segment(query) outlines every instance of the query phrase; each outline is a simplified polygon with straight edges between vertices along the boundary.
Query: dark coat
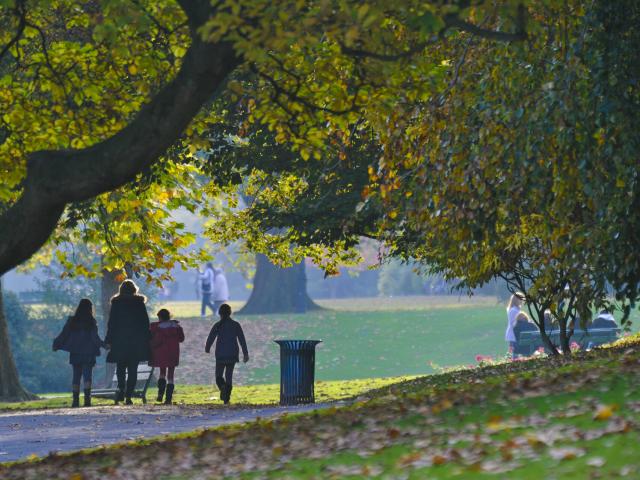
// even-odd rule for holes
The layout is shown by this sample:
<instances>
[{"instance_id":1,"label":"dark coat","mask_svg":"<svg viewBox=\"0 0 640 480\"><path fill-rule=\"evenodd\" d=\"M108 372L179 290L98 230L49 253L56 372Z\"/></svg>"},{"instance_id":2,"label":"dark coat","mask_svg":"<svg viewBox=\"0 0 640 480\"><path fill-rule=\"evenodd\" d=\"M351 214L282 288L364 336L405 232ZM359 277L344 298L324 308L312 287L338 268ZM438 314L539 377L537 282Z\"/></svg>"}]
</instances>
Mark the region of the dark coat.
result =
<instances>
[{"instance_id":1,"label":"dark coat","mask_svg":"<svg viewBox=\"0 0 640 480\"><path fill-rule=\"evenodd\" d=\"M514 334L516 338L516 341L519 341L521 332L530 331L538 331L538 328L536 324L532 322L520 320L521 321L517 321L514 327Z\"/></svg>"},{"instance_id":2,"label":"dark coat","mask_svg":"<svg viewBox=\"0 0 640 480\"><path fill-rule=\"evenodd\" d=\"M111 346L107 359L108 363L119 362L148 361L150 357L150 339L149 320L144 297L137 295L118 295L112 298L105 343Z\"/></svg>"},{"instance_id":3,"label":"dark coat","mask_svg":"<svg viewBox=\"0 0 640 480\"><path fill-rule=\"evenodd\" d=\"M150 366L166 368L169 367L175 367L179 365L180 348L179 344L184 341L185 338L183 329L177 321L169 321L165 322L155 322L150 324L151 338L151 357Z\"/></svg>"},{"instance_id":4,"label":"dark coat","mask_svg":"<svg viewBox=\"0 0 640 480\"><path fill-rule=\"evenodd\" d=\"M248 351L243 331L239 323L230 318L224 318L214 324L207 339L205 349L208 354L213 343L217 339L215 351L216 362L225 363L234 363L239 362L239 350L238 343L240 343L244 356L248 356Z\"/></svg>"},{"instance_id":5,"label":"dark coat","mask_svg":"<svg viewBox=\"0 0 640 480\"><path fill-rule=\"evenodd\" d=\"M100 355L100 347L104 346L104 342L99 337L97 327L89 328L73 328L71 324L73 319L69 317L61 333L53 340L53 351L62 350L70 353L70 364L95 364L96 357Z\"/></svg>"},{"instance_id":6,"label":"dark coat","mask_svg":"<svg viewBox=\"0 0 640 480\"><path fill-rule=\"evenodd\" d=\"M590 327L592 329L614 329L618 328L618 327L617 323L613 320L607 319L608 318L597 317L592 323Z\"/></svg>"}]
</instances>

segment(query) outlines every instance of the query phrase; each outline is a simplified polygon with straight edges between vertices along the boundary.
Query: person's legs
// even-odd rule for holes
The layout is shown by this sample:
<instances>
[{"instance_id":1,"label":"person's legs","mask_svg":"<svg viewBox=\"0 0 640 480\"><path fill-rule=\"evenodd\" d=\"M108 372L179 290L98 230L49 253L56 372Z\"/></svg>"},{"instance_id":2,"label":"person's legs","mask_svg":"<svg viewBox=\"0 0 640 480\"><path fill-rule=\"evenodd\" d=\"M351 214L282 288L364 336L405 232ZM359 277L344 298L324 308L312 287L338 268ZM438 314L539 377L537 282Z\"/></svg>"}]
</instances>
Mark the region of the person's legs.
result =
<instances>
[{"instance_id":1,"label":"person's legs","mask_svg":"<svg viewBox=\"0 0 640 480\"><path fill-rule=\"evenodd\" d=\"M126 389L125 395L126 399L125 404L132 404L131 398L136 386L137 380L137 374L138 362L137 360L133 360L126 363L127 372L127 376Z\"/></svg>"},{"instance_id":2,"label":"person's legs","mask_svg":"<svg viewBox=\"0 0 640 480\"><path fill-rule=\"evenodd\" d=\"M166 377L167 370L166 367L159 367L159 378L157 383L158 391L157 398L157 402L162 402L163 400L165 389L167 384Z\"/></svg>"},{"instance_id":3,"label":"person's legs","mask_svg":"<svg viewBox=\"0 0 640 480\"><path fill-rule=\"evenodd\" d=\"M91 406L91 397L92 379L92 375L93 365L89 364L84 364L82 367L82 372L84 383L84 406L86 407Z\"/></svg>"},{"instance_id":4,"label":"person's legs","mask_svg":"<svg viewBox=\"0 0 640 480\"><path fill-rule=\"evenodd\" d=\"M116 364L117 389L115 401L116 404L121 401L123 401L125 397L126 377L126 362L122 361L118 361Z\"/></svg>"},{"instance_id":5,"label":"person's legs","mask_svg":"<svg viewBox=\"0 0 640 480\"><path fill-rule=\"evenodd\" d=\"M201 316L203 316L203 318L206 314L206 306L209 301L210 294L208 293L204 293L203 291L202 295L201 308Z\"/></svg>"},{"instance_id":6,"label":"person's legs","mask_svg":"<svg viewBox=\"0 0 640 480\"><path fill-rule=\"evenodd\" d=\"M517 351L516 353L517 346L517 342L514 342L510 341L509 344L509 353L511 354L511 358L513 359L517 358Z\"/></svg>"},{"instance_id":7,"label":"person's legs","mask_svg":"<svg viewBox=\"0 0 640 480\"><path fill-rule=\"evenodd\" d=\"M206 315L206 308L207 306L212 310L214 315L218 313L211 299L212 294L210 293L203 293L202 296L202 300L201 315L204 316Z\"/></svg>"},{"instance_id":8,"label":"person's legs","mask_svg":"<svg viewBox=\"0 0 640 480\"><path fill-rule=\"evenodd\" d=\"M167 393L166 395L165 404L171 404L172 402L172 398L174 390L174 377L175 367L168 367L167 380Z\"/></svg>"},{"instance_id":9,"label":"person's legs","mask_svg":"<svg viewBox=\"0 0 640 480\"><path fill-rule=\"evenodd\" d=\"M79 407L79 396L80 384L82 372L82 365L78 364L73 364L72 367L73 371L72 386L72 398L73 396L72 404L72 408Z\"/></svg>"},{"instance_id":10,"label":"person's legs","mask_svg":"<svg viewBox=\"0 0 640 480\"><path fill-rule=\"evenodd\" d=\"M229 403L231 394L233 387L233 374L235 363L230 363L226 365L225 372L225 380L226 386L225 399L225 403Z\"/></svg>"},{"instance_id":11,"label":"person's legs","mask_svg":"<svg viewBox=\"0 0 640 480\"><path fill-rule=\"evenodd\" d=\"M224 376L225 364L220 362L216 362L215 371L215 380L218 387L220 391L220 395L221 399L223 399L225 387L226 385L224 380Z\"/></svg>"}]
</instances>

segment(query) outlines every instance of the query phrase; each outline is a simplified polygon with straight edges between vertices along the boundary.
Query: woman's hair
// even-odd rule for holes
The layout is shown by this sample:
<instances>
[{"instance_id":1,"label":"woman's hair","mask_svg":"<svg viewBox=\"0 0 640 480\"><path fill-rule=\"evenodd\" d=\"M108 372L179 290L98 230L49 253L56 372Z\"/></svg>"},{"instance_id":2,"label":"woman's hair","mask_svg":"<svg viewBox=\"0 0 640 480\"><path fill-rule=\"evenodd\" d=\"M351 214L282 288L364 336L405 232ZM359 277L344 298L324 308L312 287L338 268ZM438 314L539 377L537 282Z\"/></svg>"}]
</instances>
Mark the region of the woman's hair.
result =
<instances>
[{"instance_id":1,"label":"woman's hair","mask_svg":"<svg viewBox=\"0 0 640 480\"><path fill-rule=\"evenodd\" d=\"M74 329L90 329L98 326L93 313L93 305L90 299L84 298L80 300L80 301L74 315L70 319L70 326Z\"/></svg>"},{"instance_id":2,"label":"woman's hair","mask_svg":"<svg viewBox=\"0 0 640 480\"><path fill-rule=\"evenodd\" d=\"M122 295L133 295L137 294L138 290L138 287L132 280L128 279L122 282L119 288L119 294Z\"/></svg>"},{"instance_id":3,"label":"woman's hair","mask_svg":"<svg viewBox=\"0 0 640 480\"><path fill-rule=\"evenodd\" d=\"M509 310L514 306L520 306L521 304L525 299L525 295L521 292L515 292L510 298L508 303L506 309Z\"/></svg>"},{"instance_id":4,"label":"woman's hair","mask_svg":"<svg viewBox=\"0 0 640 480\"><path fill-rule=\"evenodd\" d=\"M125 279L120 285L118 294L114 295L113 299L119 296L139 296L143 298L146 303L146 297L138 293L138 288L136 284L130 279Z\"/></svg>"},{"instance_id":5,"label":"woman's hair","mask_svg":"<svg viewBox=\"0 0 640 480\"><path fill-rule=\"evenodd\" d=\"M230 316L232 312L231 308L227 303L223 304L219 307L219 313L221 317L230 317Z\"/></svg>"},{"instance_id":6,"label":"woman's hair","mask_svg":"<svg viewBox=\"0 0 640 480\"><path fill-rule=\"evenodd\" d=\"M167 321L171 320L171 314L168 309L162 308L164 309L160 309L157 313L158 318L162 321Z\"/></svg>"}]
</instances>

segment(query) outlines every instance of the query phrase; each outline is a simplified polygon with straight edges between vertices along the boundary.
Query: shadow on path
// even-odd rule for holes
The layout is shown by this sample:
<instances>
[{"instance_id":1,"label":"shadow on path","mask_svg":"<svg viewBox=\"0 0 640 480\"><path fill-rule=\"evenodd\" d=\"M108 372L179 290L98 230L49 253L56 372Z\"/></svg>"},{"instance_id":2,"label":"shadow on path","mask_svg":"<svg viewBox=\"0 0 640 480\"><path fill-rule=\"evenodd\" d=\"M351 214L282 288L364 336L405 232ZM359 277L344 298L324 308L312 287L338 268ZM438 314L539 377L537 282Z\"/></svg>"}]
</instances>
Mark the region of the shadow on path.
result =
<instances>
[{"instance_id":1,"label":"shadow on path","mask_svg":"<svg viewBox=\"0 0 640 480\"><path fill-rule=\"evenodd\" d=\"M173 434L235 423L242 423L260 418L276 417L285 413L299 413L327 407L334 404L314 404L289 407L274 406L241 408L172 406L115 406L72 409L68 408L58 409L25 411L0 414L0 463L23 459L31 455L43 456L53 452L65 452L169 434Z\"/></svg>"}]
</instances>

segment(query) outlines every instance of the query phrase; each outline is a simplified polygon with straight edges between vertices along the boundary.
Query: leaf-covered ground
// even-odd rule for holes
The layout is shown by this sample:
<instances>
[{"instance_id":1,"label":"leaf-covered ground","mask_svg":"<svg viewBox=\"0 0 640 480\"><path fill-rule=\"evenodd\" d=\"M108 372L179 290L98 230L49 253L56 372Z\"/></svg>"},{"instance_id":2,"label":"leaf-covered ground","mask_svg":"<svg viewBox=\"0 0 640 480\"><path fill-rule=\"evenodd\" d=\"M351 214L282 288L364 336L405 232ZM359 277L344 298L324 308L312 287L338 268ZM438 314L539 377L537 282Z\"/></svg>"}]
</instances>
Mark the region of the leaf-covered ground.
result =
<instances>
[{"instance_id":1,"label":"leaf-covered ground","mask_svg":"<svg viewBox=\"0 0 640 480\"><path fill-rule=\"evenodd\" d=\"M623 340L615 347L580 355L571 361L560 359L541 359L460 371L412 380L380 389L360 398L351 406L289 417L275 421L257 421L246 425L227 427L156 441L151 444L134 444L63 456L52 456L40 461L0 468L0 477L12 479L51 478L149 478L180 479L233 477L260 478L548 478L639 478L640 464L636 449L640 436L640 337Z\"/></svg>"}]
</instances>

